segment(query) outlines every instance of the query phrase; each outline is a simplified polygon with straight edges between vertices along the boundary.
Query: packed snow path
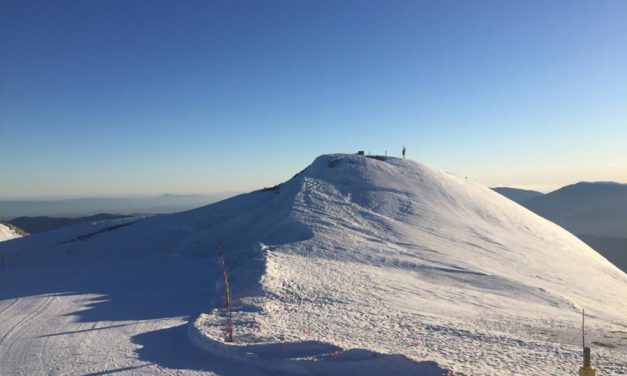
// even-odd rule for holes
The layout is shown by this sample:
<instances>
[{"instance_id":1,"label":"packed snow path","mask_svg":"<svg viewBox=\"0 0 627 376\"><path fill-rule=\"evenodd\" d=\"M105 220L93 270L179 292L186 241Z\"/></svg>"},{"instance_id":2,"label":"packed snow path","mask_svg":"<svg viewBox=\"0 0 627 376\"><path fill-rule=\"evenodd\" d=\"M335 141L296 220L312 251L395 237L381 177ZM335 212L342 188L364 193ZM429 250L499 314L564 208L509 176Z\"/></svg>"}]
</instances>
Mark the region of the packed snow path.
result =
<instances>
[{"instance_id":1,"label":"packed snow path","mask_svg":"<svg viewBox=\"0 0 627 376\"><path fill-rule=\"evenodd\" d=\"M114 240L109 239L116 231L125 229L130 220L123 219L79 225L5 242L0 250L6 256L6 266L0 269L0 376L15 376L106 375L168 375L261 374L250 367L213 356L192 345L187 336L188 321L211 307L217 270L214 259L210 257L189 257L173 254L160 237L141 230L133 230Z\"/></svg>"},{"instance_id":2,"label":"packed snow path","mask_svg":"<svg viewBox=\"0 0 627 376\"><path fill-rule=\"evenodd\" d=\"M26 270L0 270L0 376L89 375L120 374L131 375L184 374L195 375L241 369L237 364L229 364L192 346L187 339L186 325L189 318L206 309L210 301L210 280L214 266L205 259L157 256L151 259L129 258L100 258L92 263L85 262L73 263L69 254L67 264L50 267L42 266Z\"/></svg>"}]
</instances>

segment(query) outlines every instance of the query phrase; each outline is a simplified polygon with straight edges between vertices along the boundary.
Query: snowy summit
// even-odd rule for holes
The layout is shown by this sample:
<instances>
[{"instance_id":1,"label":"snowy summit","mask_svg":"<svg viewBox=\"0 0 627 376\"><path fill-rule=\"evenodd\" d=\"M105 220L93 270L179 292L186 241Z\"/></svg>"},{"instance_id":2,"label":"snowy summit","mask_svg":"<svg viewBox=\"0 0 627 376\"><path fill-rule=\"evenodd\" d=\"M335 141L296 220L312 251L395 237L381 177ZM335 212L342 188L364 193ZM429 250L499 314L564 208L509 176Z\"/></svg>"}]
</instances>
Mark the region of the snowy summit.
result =
<instances>
[{"instance_id":1,"label":"snowy summit","mask_svg":"<svg viewBox=\"0 0 627 376\"><path fill-rule=\"evenodd\" d=\"M155 374L182 364L167 361L168 351L144 350L156 344L142 333L179 326L193 344L218 357L249 365L259 373L279 371L302 374L399 374L446 375L449 369L459 375L574 375L581 362L581 309L587 310L588 345L593 347L593 360L599 373L609 375L627 373L627 276L573 235L484 186L412 161L388 157L378 159L355 155L337 154L318 157L311 165L285 183L185 212L136 221L94 223L40 234L0 246L8 261L0 283L7 287L20 276L46 268L53 285L16 288L0 295L0 324L19 332L7 315L26 299L44 299L52 293L66 293L42 308L34 303L23 307L35 306L39 322L65 311L76 319L63 321L61 331L79 331L94 323L107 329L100 333L82 332L70 338L47 337L46 355L62 356L64 351L79 352L81 336L93 335L91 346L107 346L98 335L120 342L108 355L119 370L134 367L131 374ZM51 375L54 359L10 363L38 342L31 338L50 330L31 323L20 340L23 345L0 350L0 372L47 369ZM224 276L224 269L232 286L234 343L225 343ZM65 276L63 270L76 270L89 269L90 287L78 288L80 276ZM219 368L193 360L187 371L223 373ZM175 336L164 336L165 344ZM93 301L75 296L91 296Z\"/></svg>"}]
</instances>

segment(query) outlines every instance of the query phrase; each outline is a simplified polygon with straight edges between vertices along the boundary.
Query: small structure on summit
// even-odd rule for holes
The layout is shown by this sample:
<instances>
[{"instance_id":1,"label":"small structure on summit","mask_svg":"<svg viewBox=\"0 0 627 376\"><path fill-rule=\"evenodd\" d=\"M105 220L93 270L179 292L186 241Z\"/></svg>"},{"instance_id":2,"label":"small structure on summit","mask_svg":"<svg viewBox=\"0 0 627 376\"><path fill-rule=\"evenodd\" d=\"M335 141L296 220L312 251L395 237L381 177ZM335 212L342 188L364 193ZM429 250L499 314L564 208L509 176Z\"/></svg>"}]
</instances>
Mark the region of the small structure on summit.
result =
<instances>
[{"instance_id":1,"label":"small structure on summit","mask_svg":"<svg viewBox=\"0 0 627 376\"><path fill-rule=\"evenodd\" d=\"M386 150L385 155L371 155L369 151L368 155L366 155L364 151L361 150L356 153L356 155L362 156L366 156L365 157L382 161L386 161L388 157L387 156L387 152ZM336 165L335 161L331 161L330 163L333 163L333 166L330 165L329 167L334 167L335 163Z\"/></svg>"}]
</instances>

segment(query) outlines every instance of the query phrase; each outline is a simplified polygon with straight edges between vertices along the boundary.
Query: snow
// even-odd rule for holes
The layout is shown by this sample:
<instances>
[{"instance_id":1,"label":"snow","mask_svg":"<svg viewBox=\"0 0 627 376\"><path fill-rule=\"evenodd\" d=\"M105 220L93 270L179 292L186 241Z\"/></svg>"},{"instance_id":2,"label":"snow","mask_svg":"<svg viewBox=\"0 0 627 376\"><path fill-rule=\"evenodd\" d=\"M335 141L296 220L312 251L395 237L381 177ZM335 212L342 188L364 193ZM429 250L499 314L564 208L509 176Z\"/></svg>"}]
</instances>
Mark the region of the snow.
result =
<instances>
[{"instance_id":1,"label":"snow","mask_svg":"<svg viewBox=\"0 0 627 376\"><path fill-rule=\"evenodd\" d=\"M186 212L126 222L105 222L74 226L0 244L7 262L0 275L0 340L0 374L99 374L124 371L128 374L353 374L442 375L452 368L458 375L535 374L575 375L580 363L580 308L587 309L588 344L592 344L594 366L601 375L617 375L627 373L627 276L571 234L483 186L412 161L393 158L381 161L359 155L322 155L309 167L275 189L254 192ZM216 248L221 241L225 247L225 256L234 293L235 344L224 343L221 273Z\"/></svg>"},{"instance_id":2,"label":"snow","mask_svg":"<svg viewBox=\"0 0 627 376\"><path fill-rule=\"evenodd\" d=\"M1 223L0 224L0 242L17 238L21 237L21 235L17 233L13 230L7 226Z\"/></svg>"},{"instance_id":3,"label":"snow","mask_svg":"<svg viewBox=\"0 0 627 376\"><path fill-rule=\"evenodd\" d=\"M22 236L9 227L1 223L0 224L0 242L1 242L14 239L19 238Z\"/></svg>"}]
</instances>

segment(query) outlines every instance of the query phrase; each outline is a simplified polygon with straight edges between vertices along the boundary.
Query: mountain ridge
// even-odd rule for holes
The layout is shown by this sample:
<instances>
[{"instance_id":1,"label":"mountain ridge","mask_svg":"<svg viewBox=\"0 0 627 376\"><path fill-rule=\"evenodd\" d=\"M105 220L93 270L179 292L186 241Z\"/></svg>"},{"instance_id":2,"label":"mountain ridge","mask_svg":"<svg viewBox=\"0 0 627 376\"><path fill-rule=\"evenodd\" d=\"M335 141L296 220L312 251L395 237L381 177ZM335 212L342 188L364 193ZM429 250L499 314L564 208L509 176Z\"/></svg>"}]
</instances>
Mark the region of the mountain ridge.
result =
<instances>
[{"instance_id":1,"label":"mountain ridge","mask_svg":"<svg viewBox=\"0 0 627 376\"><path fill-rule=\"evenodd\" d=\"M528 190L516 188L504 187L492 187L493 190L518 203L521 203L526 201L543 195L544 193L532 190Z\"/></svg>"}]
</instances>

